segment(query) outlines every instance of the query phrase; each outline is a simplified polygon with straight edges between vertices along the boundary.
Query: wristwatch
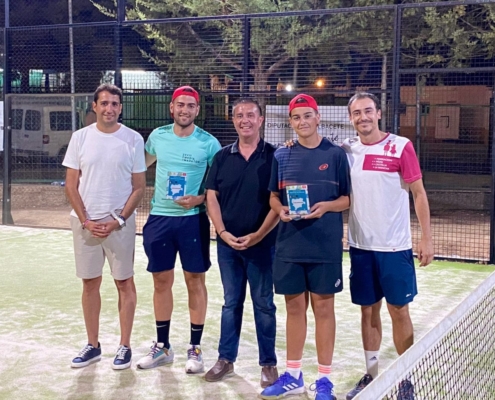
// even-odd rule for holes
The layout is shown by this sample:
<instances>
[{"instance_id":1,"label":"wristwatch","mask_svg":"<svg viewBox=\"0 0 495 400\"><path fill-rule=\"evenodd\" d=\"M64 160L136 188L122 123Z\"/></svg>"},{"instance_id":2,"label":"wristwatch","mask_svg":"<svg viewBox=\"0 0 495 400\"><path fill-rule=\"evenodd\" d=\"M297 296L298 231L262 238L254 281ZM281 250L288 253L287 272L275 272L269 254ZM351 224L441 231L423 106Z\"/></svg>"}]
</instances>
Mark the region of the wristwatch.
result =
<instances>
[{"instance_id":1,"label":"wristwatch","mask_svg":"<svg viewBox=\"0 0 495 400\"><path fill-rule=\"evenodd\" d=\"M122 228L126 226L126 221L124 217L120 214L119 214L117 218L116 218L119 223L120 227Z\"/></svg>"},{"instance_id":2,"label":"wristwatch","mask_svg":"<svg viewBox=\"0 0 495 400\"><path fill-rule=\"evenodd\" d=\"M114 219L118 221L119 223L120 228L122 228L126 226L126 220L121 214L117 215L115 212L111 211L111 213Z\"/></svg>"}]
</instances>

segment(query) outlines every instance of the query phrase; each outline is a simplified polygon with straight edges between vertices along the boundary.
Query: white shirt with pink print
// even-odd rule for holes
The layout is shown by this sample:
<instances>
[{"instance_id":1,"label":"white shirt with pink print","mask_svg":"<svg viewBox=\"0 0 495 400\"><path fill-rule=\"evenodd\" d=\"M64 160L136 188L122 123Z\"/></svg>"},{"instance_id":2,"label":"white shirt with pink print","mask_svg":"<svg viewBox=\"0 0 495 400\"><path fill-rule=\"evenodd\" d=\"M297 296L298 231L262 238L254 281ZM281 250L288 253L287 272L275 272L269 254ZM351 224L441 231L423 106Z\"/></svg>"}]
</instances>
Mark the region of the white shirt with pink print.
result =
<instances>
[{"instance_id":1,"label":"white shirt with pink print","mask_svg":"<svg viewBox=\"0 0 495 400\"><path fill-rule=\"evenodd\" d=\"M351 170L351 204L349 213L348 232L348 245L359 249L388 252L408 250L412 248L410 221L409 184L422 178L420 167L413 145L409 139L392 134L388 134L385 138L379 142L371 144L363 144L359 137L346 139L342 146L347 154Z\"/></svg>"}]
</instances>

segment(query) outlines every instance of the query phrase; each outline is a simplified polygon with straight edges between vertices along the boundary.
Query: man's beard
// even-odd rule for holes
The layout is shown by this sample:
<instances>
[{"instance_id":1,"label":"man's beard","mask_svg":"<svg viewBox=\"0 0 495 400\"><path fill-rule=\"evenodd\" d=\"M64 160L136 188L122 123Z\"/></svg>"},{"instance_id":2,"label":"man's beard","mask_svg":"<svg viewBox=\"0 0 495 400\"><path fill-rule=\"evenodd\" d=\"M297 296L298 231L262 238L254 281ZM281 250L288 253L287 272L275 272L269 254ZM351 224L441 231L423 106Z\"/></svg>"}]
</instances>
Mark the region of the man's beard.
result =
<instances>
[{"instance_id":1,"label":"man's beard","mask_svg":"<svg viewBox=\"0 0 495 400\"><path fill-rule=\"evenodd\" d=\"M178 119L174 119L174 123L184 129L185 128L189 127L194 124L194 120L186 124L181 123Z\"/></svg>"}]
</instances>

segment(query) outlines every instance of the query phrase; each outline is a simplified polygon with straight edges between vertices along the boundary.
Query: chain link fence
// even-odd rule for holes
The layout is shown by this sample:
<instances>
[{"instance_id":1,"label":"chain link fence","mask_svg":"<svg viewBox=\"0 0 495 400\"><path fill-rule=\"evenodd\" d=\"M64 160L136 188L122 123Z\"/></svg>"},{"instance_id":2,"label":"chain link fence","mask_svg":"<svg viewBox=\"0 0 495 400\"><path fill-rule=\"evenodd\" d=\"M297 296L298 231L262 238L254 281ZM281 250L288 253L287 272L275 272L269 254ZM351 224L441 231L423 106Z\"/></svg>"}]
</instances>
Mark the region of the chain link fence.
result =
<instances>
[{"instance_id":1,"label":"chain link fence","mask_svg":"<svg viewBox=\"0 0 495 400\"><path fill-rule=\"evenodd\" d=\"M436 255L440 257L494 262L493 131L495 68L493 29L495 25L495 3L474 1L392 5L330 9L330 1L319 2L316 10L292 11L297 1L267 2L265 8L248 7L247 3L232 0L214 5L192 2L192 9L174 8L158 2L139 8L139 2L116 0L88 2L53 1L48 8L33 0L0 1L1 54L5 144L1 162L3 223L67 228L69 209L62 186L65 172L60 164L73 127L83 127L90 117L91 94L101 82L113 82L124 90L123 123L139 132L146 139L153 129L172 122L168 106L173 88L188 83L201 92L201 110L196 123L217 137L224 146L237 138L231 119L231 104L241 96L257 97L265 113L264 137L276 145L294 136L287 124L287 103L298 92L314 95L321 107L322 121L319 132L338 143L355 134L347 118L347 100L358 90L370 91L381 99L383 114L380 128L411 138L420 159L430 203ZM138 211L139 230L146 220L154 182L154 166L147 172L148 190ZM416 242L421 230L413 217L413 234Z\"/></svg>"}]
</instances>

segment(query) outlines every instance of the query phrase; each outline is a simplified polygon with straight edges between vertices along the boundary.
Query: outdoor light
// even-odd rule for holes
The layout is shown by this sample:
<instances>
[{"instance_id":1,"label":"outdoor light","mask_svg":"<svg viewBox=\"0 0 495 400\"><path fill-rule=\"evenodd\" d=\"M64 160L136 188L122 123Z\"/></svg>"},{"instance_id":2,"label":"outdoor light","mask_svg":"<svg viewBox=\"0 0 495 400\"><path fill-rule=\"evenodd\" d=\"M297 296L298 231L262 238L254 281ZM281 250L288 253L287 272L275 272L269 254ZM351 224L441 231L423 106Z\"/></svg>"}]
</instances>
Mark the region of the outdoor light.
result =
<instances>
[{"instance_id":1,"label":"outdoor light","mask_svg":"<svg viewBox=\"0 0 495 400\"><path fill-rule=\"evenodd\" d=\"M120 72L127 74L133 74L140 75L145 74L148 72L144 70L126 70L124 69Z\"/></svg>"},{"instance_id":2,"label":"outdoor light","mask_svg":"<svg viewBox=\"0 0 495 400\"><path fill-rule=\"evenodd\" d=\"M324 80L322 79L318 79L315 83L317 87L321 88L322 87L324 86Z\"/></svg>"},{"instance_id":3,"label":"outdoor light","mask_svg":"<svg viewBox=\"0 0 495 400\"><path fill-rule=\"evenodd\" d=\"M287 84L285 87L285 90L289 92L293 90L293 88L291 84Z\"/></svg>"}]
</instances>

